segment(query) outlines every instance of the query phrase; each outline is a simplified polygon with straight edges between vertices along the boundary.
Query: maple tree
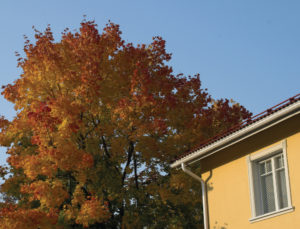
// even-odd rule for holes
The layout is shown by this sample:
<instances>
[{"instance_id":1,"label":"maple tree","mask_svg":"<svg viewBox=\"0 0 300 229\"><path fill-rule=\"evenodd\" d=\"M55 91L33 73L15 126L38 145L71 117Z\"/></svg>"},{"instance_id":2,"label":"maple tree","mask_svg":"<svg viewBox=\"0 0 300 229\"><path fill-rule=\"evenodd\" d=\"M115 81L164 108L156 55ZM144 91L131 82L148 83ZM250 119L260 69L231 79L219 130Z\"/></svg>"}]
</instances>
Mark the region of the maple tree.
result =
<instances>
[{"instance_id":1,"label":"maple tree","mask_svg":"<svg viewBox=\"0 0 300 229\"><path fill-rule=\"evenodd\" d=\"M150 45L133 45L122 40L118 24L108 23L101 34L93 21L83 21L78 32L70 32L67 28L63 33L60 41L55 41L49 26L43 33L36 31L34 44L27 40L24 47L25 57L18 60L18 65L22 70L20 77L12 84L4 86L2 93L6 99L14 104L17 113L12 122L0 117L0 145L7 147L8 161L9 167L0 167L0 175L5 182L1 185L2 201L0 205L0 228L144 228L199 228L201 224L201 191L199 185L182 173L171 171L169 166L174 157L198 144L202 141L250 116L249 112L241 105L226 100L213 100L206 90L202 89L199 75L192 76L174 75L171 68L167 63L172 56L165 51L165 41L159 37L155 37Z\"/></svg>"}]
</instances>

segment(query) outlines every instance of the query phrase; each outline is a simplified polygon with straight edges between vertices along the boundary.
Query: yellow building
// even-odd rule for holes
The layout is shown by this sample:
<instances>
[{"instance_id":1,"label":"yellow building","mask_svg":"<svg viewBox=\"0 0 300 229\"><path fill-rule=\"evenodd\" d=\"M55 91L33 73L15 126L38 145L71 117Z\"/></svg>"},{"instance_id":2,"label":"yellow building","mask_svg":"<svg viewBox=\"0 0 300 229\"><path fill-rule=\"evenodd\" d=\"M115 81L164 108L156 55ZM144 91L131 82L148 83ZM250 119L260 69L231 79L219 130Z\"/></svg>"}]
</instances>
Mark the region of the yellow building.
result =
<instances>
[{"instance_id":1,"label":"yellow building","mask_svg":"<svg viewBox=\"0 0 300 229\"><path fill-rule=\"evenodd\" d=\"M204 210L205 228L218 229L300 229L300 102L300 94L291 98L246 121L240 125L204 144L197 149L176 160L170 167L181 169L202 183ZM200 166L201 174L194 174L193 169Z\"/></svg>"}]
</instances>

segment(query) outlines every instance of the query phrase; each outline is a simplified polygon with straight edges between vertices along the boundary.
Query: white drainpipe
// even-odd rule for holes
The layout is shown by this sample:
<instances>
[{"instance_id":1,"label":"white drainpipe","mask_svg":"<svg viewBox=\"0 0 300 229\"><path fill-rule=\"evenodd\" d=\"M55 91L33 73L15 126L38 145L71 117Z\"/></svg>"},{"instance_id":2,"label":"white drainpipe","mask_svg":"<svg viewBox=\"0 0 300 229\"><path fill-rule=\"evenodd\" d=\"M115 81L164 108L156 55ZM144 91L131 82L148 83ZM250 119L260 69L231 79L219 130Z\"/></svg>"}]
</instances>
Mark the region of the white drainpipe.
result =
<instances>
[{"instance_id":1,"label":"white drainpipe","mask_svg":"<svg viewBox=\"0 0 300 229\"><path fill-rule=\"evenodd\" d=\"M181 167L183 171L195 179L201 182L202 192L202 201L203 211L204 225L204 229L209 229L208 224L207 204L206 191L206 183L203 179L192 172L186 168L185 164L183 163L181 163Z\"/></svg>"}]
</instances>

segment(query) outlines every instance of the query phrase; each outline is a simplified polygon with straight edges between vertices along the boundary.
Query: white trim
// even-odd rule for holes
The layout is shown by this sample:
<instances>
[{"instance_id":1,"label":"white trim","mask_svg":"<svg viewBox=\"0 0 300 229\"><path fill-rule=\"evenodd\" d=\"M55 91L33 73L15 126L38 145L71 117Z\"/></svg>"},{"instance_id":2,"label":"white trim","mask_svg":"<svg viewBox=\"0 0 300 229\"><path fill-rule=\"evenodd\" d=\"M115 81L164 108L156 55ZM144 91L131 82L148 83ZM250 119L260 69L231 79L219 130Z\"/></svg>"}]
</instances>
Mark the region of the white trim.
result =
<instances>
[{"instance_id":1,"label":"white trim","mask_svg":"<svg viewBox=\"0 0 300 229\"><path fill-rule=\"evenodd\" d=\"M252 223L263 220L274 217L280 215L294 211L294 207L288 207L281 209L277 211L275 211L265 214L255 217L250 218L249 221Z\"/></svg>"},{"instance_id":2,"label":"white trim","mask_svg":"<svg viewBox=\"0 0 300 229\"><path fill-rule=\"evenodd\" d=\"M250 155L250 161L254 161L258 159L262 160L264 157L268 157L272 155L272 154L276 154L279 151L283 151L284 147L285 149L286 144L283 143L287 140L285 140L281 142L280 143L275 145L271 147L269 147L256 153L252 155Z\"/></svg>"},{"instance_id":3,"label":"white trim","mask_svg":"<svg viewBox=\"0 0 300 229\"><path fill-rule=\"evenodd\" d=\"M287 212L294 211L291 202L291 194L290 187L288 170L287 155L287 149L286 151L287 145L286 140L284 140L279 143L273 146L256 153L252 155L247 155L246 159L248 166L248 177L249 181L250 195L251 213L252 217L249 219L251 223L252 222L279 215ZM253 166L256 162L264 160L264 158L272 156L278 154L276 153L280 153L283 155L286 183L285 185L287 190L287 207L279 210L278 202L277 185L277 181L275 178L275 173L276 173L275 169L274 158L272 158L272 172L274 189L275 207L275 211L260 215L258 215L261 210L256 201L257 196L257 192L255 192L255 187L254 182L257 182L258 177L252 174L257 170Z\"/></svg>"},{"instance_id":4,"label":"white trim","mask_svg":"<svg viewBox=\"0 0 300 229\"><path fill-rule=\"evenodd\" d=\"M248 172L248 176L250 191L250 201L251 211L251 215L253 216L257 215L255 213L255 202L254 191L253 176L253 172L252 172L253 170L251 161L250 156L249 154L247 157L247 160Z\"/></svg>"},{"instance_id":5,"label":"white trim","mask_svg":"<svg viewBox=\"0 0 300 229\"><path fill-rule=\"evenodd\" d=\"M274 158L273 156L271 160L272 166L272 173L273 183L274 191L275 207L276 211L280 210L279 209L278 199L277 186L278 188L277 183L276 175L275 166Z\"/></svg>"},{"instance_id":6,"label":"white trim","mask_svg":"<svg viewBox=\"0 0 300 229\"><path fill-rule=\"evenodd\" d=\"M284 156L283 160L284 159L285 174L286 180L287 194L288 200L288 204L290 207L292 202L291 197L290 180L289 174L289 170L287 158L287 142L285 139L282 143L283 146L282 151Z\"/></svg>"},{"instance_id":7,"label":"white trim","mask_svg":"<svg viewBox=\"0 0 300 229\"><path fill-rule=\"evenodd\" d=\"M229 135L218 141L201 149L194 152L178 160L171 164L171 167L174 168L179 166L183 163L190 163L193 161L199 160L211 155L229 146L247 138L281 122L296 115L300 114L300 101L297 102L262 119L234 133ZM271 123L277 119L280 119L273 123ZM207 156L206 153L210 153Z\"/></svg>"}]
</instances>

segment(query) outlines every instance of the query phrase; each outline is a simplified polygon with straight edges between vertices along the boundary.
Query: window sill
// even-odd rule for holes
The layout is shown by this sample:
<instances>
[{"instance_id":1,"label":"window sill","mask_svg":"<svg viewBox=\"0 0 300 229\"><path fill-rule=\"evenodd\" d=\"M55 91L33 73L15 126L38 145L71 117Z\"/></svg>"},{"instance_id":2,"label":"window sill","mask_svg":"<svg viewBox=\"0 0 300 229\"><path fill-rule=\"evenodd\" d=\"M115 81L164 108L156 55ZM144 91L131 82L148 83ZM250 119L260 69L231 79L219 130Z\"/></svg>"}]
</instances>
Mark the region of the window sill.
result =
<instances>
[{"instance_id":1,"label":"window sill","mask_svg":"<svg viewBox=\"0 0 300 229\"><path fill-rule=\"evenodd\" d=\"M283 214L294 211L294 207L290 206L291 207L288 207L281 209L277 211L272 212L265 214L255 217L249 219L250 222L252 223L263 220L273 217Z\"/></svg>"}]
</instances>

